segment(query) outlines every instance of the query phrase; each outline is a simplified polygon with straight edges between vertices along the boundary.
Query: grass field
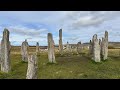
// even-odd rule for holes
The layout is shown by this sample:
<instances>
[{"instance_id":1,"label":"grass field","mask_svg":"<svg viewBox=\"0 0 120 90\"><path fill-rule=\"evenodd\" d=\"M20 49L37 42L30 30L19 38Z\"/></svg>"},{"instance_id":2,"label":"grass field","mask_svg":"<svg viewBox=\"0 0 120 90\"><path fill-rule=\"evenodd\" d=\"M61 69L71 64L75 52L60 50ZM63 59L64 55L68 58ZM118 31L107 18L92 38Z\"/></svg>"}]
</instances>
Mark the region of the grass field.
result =
<instances>
[{"instance_id":1,"label":"grass field","mask_svg":"<svg viewBox=\"0 0 120 90\"><path fill-rule=\"evenodd\" d=\"M109 55L108 60L104 61L103 61L100 63L96 63L91 60L87 53L81 56L81 55L62 56L61 56L58 54L56 54L56 58L57 64L49 64L48 62L47 53L40 53L38 56L38 78L41 79L120 79L120 56L119 49L109 49ZM21 47L12 47L11 54L11 72L7 73L0 72L0 79L24 79L26 78L27 64L27 63L21 61L20 48ZM33 52L35 52L35 48L33 47L30 48L30 53Z\"/></svg>"}]
</instances>

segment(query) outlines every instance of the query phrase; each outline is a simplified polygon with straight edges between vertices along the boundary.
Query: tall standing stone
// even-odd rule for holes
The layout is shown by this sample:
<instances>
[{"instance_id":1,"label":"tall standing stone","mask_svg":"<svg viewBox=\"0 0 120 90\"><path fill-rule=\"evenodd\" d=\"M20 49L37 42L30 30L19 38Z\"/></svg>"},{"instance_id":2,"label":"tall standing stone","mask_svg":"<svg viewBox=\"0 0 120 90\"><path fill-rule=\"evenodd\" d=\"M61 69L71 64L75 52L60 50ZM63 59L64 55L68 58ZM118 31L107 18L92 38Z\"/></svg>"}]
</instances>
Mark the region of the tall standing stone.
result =
<instances>
[{"instance_id":1,"label":"tall standing stone","mask_svg":"<svg viewBox=\"0 0 120 90\"><path fill-rule=\"evenodd\" d=\"M108 43L108 33L109 32L105 31L105 38Z\"/></svg>"},{"instance_id":2,"label":"tall standing stone","mask_svg":"<svg viewBox=\"0 0 120 90\"><path fill-rule=\"evenodd\" d=\"M91 47L91 56L93 60L94 54L94 38L96 38L96 34L94 35L93 36L91 41L90 39Z\"/></svg>"},{"instance_id":3,"label":"tall standing stone","mask_svg":"<svg viewBox=\"0 0 120 90\"><path fill-rule=\"evenodd\" d=\"M10 64L10 47L11 47L9 39L9 33L8 29L5 28L3 32L3 37L1 43L1 71L8 73L11 69Z\"/></svg>"},{"instance_id":4,"label":"tall standing stone","mask_svg":"<svg viewBox=\"0 0 120 90\"><path fill-rule=\"evenodd\" d=\"M26 39L23 43L22 41L21 49L22 61L27 62L28 60L28 48L29 46L27 41Z\"/></svg>"},{"instance_id":5,"label":"tall standing stone","mask_svg":"<svg viewBox=\"0 0 120 90\"><path fill-rule=\"evenodd\" d=\"M55 50L54 46L54 42L53 37L51 33L48 33L48 38L47 36L48 42L48 58L50 63L56 63L55 58L55 53L54 48Z\"/></svg>"},{"instance_id":6,"label":"tall standing stone","mask_svg":"<svg viewBox=\"0 0 120 90\"><path fill-rule=\"evenodd\" d=\"M105 35L103 39L102 37L101 50L102 48L101 53L101 58L104 60L106 60L108 56L108 33L109 32L105 31Z\"/></svg>"},{"instance_id":7,"label":"tall standing stone","mask_svg":"<svg viewBox=\"0 0 120 90\"><path fill-rule=\"evenodd\" d=\"M99 39L98 41L96 33L93 37L93 60L95 60L95 62L100 62L100 50Z\"/></svg>"},{"instance_id":8,"label":"tall standing stone","mask_svg":"<svg viewBox=\"0 0 120 90\"><path fill-rule=\"evenodd\" d=\"M60 29L59 32L59 51L61 55L63 54L63 50L62 39L62 29Z\"/></svg>"},{"instance_id":9,"label":"tall standing stone","mask_svg":"<svg viewBox=\"0 0 120 90\"><path fill-rule=\"evenodd\" d=\"M36 44L36 54L38 54L40 50L38 41Z\"/></svg>"},{"instance_id":10,"label":"tall standing stone","mask_svg":"<svg viewBox=\"0 0 120 90\"><path fill-rule=\"evenodd\" d=\"M34 55L29 55L28 58L28 67L26 77L26 79L37 79L37 75L38 67L37 57L34 53Z\"/></svg>"},{"instance_id":11,"label":"tall standing stone","mask_svg":"<svg viewBox=\"0 0 120 90\"><path fill-rule=\"evenodd\" d=\"M99 39L100 51L100 58L102 58L102 43L101 39Z\"/></svg>"},{"instance_id":12,"label":"tall standing stone","mask_svg":"<svg viewBox=\"0 0 120 90\"><path fill-rule=\"evenodd\" d=\"M104 59L105 61L108 57L108 33L109 32L105 31L105 52Z\"/></svg>"},{"instance_id":13,"label":"tall standing stone","mask_svg":"<svg viewBox=\"0 0 120 90\"><path fill-rule=\"evenodd\" d=\"M101 48L101 59L104 60L105 60L105 38L102 37Z\"/></svg>"}]
</instances>

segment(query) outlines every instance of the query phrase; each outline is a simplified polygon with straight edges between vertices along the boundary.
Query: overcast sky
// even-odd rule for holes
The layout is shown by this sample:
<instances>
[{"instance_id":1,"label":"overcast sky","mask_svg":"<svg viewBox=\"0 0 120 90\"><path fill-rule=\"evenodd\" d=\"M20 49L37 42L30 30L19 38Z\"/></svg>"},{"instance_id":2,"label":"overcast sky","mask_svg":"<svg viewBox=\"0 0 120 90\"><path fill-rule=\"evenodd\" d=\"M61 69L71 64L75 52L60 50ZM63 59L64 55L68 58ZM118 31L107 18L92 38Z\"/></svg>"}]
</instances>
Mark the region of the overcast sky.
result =
<instances>
[{"instance_id":1,"label":"overcast sky","mask_svg":"<svg viewBox=\"0 0 120 90\"><path fill-rule=\"evenodd\" d=\"M59 29L61 29L62 27L63 33L63 42L65 45L67 41L70 43L76 43L80 41L83 43L87 42L91 39L94 34L98 34L98 38L102 38L104 35L105 30L107 30L109 33L109 41L115 41L119 42L120 40L120 11L0 11L0 41L2 37L2 33L5 27L6 28L10 31L10 40L13 46L14 45L21 45L22 41L23 41L26 39L27 39L29 44L32 45L36 45L36 42L39 42L40 45L47 45L47 34L48 32L52 33L54 38L55 44L58 44Z\"/></svg>"}]
</instances>

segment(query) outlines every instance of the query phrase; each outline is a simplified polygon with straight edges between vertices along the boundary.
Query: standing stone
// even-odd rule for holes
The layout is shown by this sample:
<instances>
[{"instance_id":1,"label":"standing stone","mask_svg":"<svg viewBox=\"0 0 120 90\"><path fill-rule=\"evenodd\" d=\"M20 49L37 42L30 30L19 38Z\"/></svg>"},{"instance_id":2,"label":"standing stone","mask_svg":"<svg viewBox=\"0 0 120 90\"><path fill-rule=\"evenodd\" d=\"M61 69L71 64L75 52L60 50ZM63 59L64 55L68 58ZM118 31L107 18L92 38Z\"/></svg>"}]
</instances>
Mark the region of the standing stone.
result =
<instances>
[{"instance_id":1,"label":"standing stone","mask_svg":"<svg viewBox=\"0 0 120 90\"><path fill-rule=\"evenodd\" d=\"M94 38L97 38L97 34L96 34L94 35L93 35L91 43L92 47L91 50L92 48L91 52L92 51L91 55L92 53L92 57L94 57Z\"/></svg>"},{"instance_id":2,"label":"standing stone","mask_svg":"<svg viewBox=\"0 0 120 90\"><path fill-rule=\"evenodd\" d=\"M37 79L37 75L38 67L37 57L34 53L34 55L29 55L28 58L28 67L26 77L26 79Z\"/></svg>"},{"instance_id":3,"label":"standing stone","mask_svg":"<svg viewBox=\"0 0 120 90\"><path fill-rule=\"evenodd\" d=\"M90 39L89 50L89 54L92 55L93 53L92 41Z\"/></svg>"},{"instance_id":4,"label":"standing stone","mask_svg":"<svg viewBox=\"0 0 120 90\"><path fill-rule=\"evenodd\" d=\"M67 42L65 52L67 56L73 55L72 54L72 46L68 43L70 42Z\"/></svg>"},{"instance_id":5,"label":"standing stone","mask_svg":"<svg viewBox=\"0 0 120 90\"><path fill-rule=\"evenodd\" d=\"M102 60L102 43L101 39L99 39L100 51L100 57Z\"/></svg>"},{"instance_id":6,"label":"standing stone","mask_svg":"<svg viewBox=\"0 0 120 90\"><path fill-rule=\"evenodd\" d=\"M39 44L37 41L36 46L36 54L37 56L40 50L39 45Z\"/></svg>"},{"instance_id":7,"label":"standing stone","mask_svg":"<svg viewBox=\"0 0 120 90\"><path fill-rule=\"evenodd\" d=\"M56 63L55 58L55 53L54 48L55 50L54 46L54 42L53 37L51 33L48 33L48 38L47 36L48 42L48 58L50 63Z\"/></svg>"},{"instance_id":8,"label":"standing stone","mask_svg":"<svg viewBox=\"0 0 120 90\"><path fill-rule=\"evenodd\" d=\"M106 40L105 38L102 38L102 55L101 56L103 60L106 60L107 58L108 53L108 49L107 45Z\"/></svg>"},{"instance_id":9,"label":"standing stone","mask_svg":"<svg viewBox=\"0 0 120 90\"><path fill-rule=\"evenodd\" d=\"M108 33L109 32L105 31L105 52L104 59L105 61L108 57Z\"/></svg>"},{"instance_id":10,"label":"standing stone","mask_svg":"<svg viewBox=\"0 0 120 90\"><path fill-rule=\"evenodd\" d=\"M105 56L104 58L105 54L105 38L102 37L101 48L101 59L104 60L105 60Z\"/></svg>"},{"instance_id":11,"label":"standing stone","mask_svg":"<svg viewBox=\"0 0 120 90\"><path fill-rule=\"evenodd\" d=\"M91 45L91 56L93 60L94 54L94 41L95 35L93 35L92 40L92 42L90 39Z\"/></svg>"},{"instance_id":12,"label":"standing stone","mask_svg":"<svg viewBox=\"0 0 120 90\"><path fill-rule=\"evenodd\" d=\"M78 42L77 45L77 50L78 54L81 54L82 52L82 47L81 42Z\"/></svg>"},{"instance_id":13,"label":"standing stone","mask_svg":"<svg viewBox=\"0 0 120 90\"><path fill-rule=\"evenodd\" d=\"M69 42L67 42L66 49L68 52L70 48Z\"/></svg>"},{"instance_id":14,"label":"standing stone","mask_svg":"<svg viewBox=\"0 0 120 90\"><path fill-rule=\"evenodd\" d=\"M72 52L72 47L69 43L68 41L66 47L67 52Z\"/></svg>"},{"instance_id":15,"label":"standing stone","mask_svg":"<svg viewBox=\"0 0 120 90\"><path fill-rule=\"evenodd\" d=\"M8 73L11 69L10 64L10 45L11 47L9 39L9 33L8 29L5 28L3 32L3 37L1 43L1 71Z\"/></svg>"},{"instance_id":16,"label":"standing stone","mask_svg":"<svg viewBox=\"0 0 120 90\"><path fill-rule=\"evenodd\" d=\"M100 50L99 39L98 41L96 33L93 37L93 60L95 60L95 62L100 62Z\"/></svg>"},{"instance_id":17,"label":"standing stone","mask_svg":"<svg viewBox=\"0 0 120 90\"><path fill-rule=\"evenodd\" d=\"M22 61L27 62L28 60L28 48L29 46L27 40L26 40L22 43L21 48Z\"/></svg>"},{"instance_id":18,"label":"standing stone","mask_svg":"<svg viewBox=\"0 0 120 90\"><path fill-rule=\"evenodd\" d=\"M109 32L105 31L105 38L108 43L108 33Z\"/></svg>"},{"instance_id":19,"label":"standing stone","mask_svg":"<svg viewBox=\"0 0 120 90\"><path fill-rule=\"evenodd\" d=\"M62 39L62 29L60 29L59 32L59 51L61 55L63 54L63 50Z\"/></svg>"},{"instance_id":20,"label":"standing stone","mask_svg":"<svg viewBox=\"0 0 120 90\"><path fill-rule=\"evenodd\" d=\"M103 39L102 37L101 50L102 48L101 53L101 58L104 60L106 60L108 56L108 33L109 32L105 31L105 35Z\"/></svg>"}]
</instances>

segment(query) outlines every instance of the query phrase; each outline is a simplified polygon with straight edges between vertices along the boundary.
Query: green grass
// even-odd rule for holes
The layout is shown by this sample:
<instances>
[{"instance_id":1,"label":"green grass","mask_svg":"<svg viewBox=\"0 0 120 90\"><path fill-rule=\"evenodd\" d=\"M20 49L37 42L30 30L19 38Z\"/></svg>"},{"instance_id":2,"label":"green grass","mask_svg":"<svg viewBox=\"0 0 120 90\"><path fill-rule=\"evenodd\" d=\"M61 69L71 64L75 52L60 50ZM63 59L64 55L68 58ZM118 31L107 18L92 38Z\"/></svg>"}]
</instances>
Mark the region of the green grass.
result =
<instances>
[{"instance_id":1,"label":"green grass","mask_svg":"<svg viewBox=\"0 0 120 90\"><path fill-rule=\"evenodd\" d=\"M120 79L120 56L117 55L119 54L114 54L119 52L115 50L110 50L108 60L104 61L99 62L101 63L96 63L90 59L90 58L87 53L81 56L82 55L75 55L65 56L61 56L58 54L56 54L56 59L57 63L55 64L48 63L47 53L40 53L38 56L38 78L41 79ZM24 79L26 78L27 64L26 62L22 62L20 54L11 54L11 71L8 73L6 73L0 72L0 79ZM12 48L12 52L14 52L17 50L13 49ZM35 49L32 49L32 51L35 51Z\"/></svg>"}]
</instances>

